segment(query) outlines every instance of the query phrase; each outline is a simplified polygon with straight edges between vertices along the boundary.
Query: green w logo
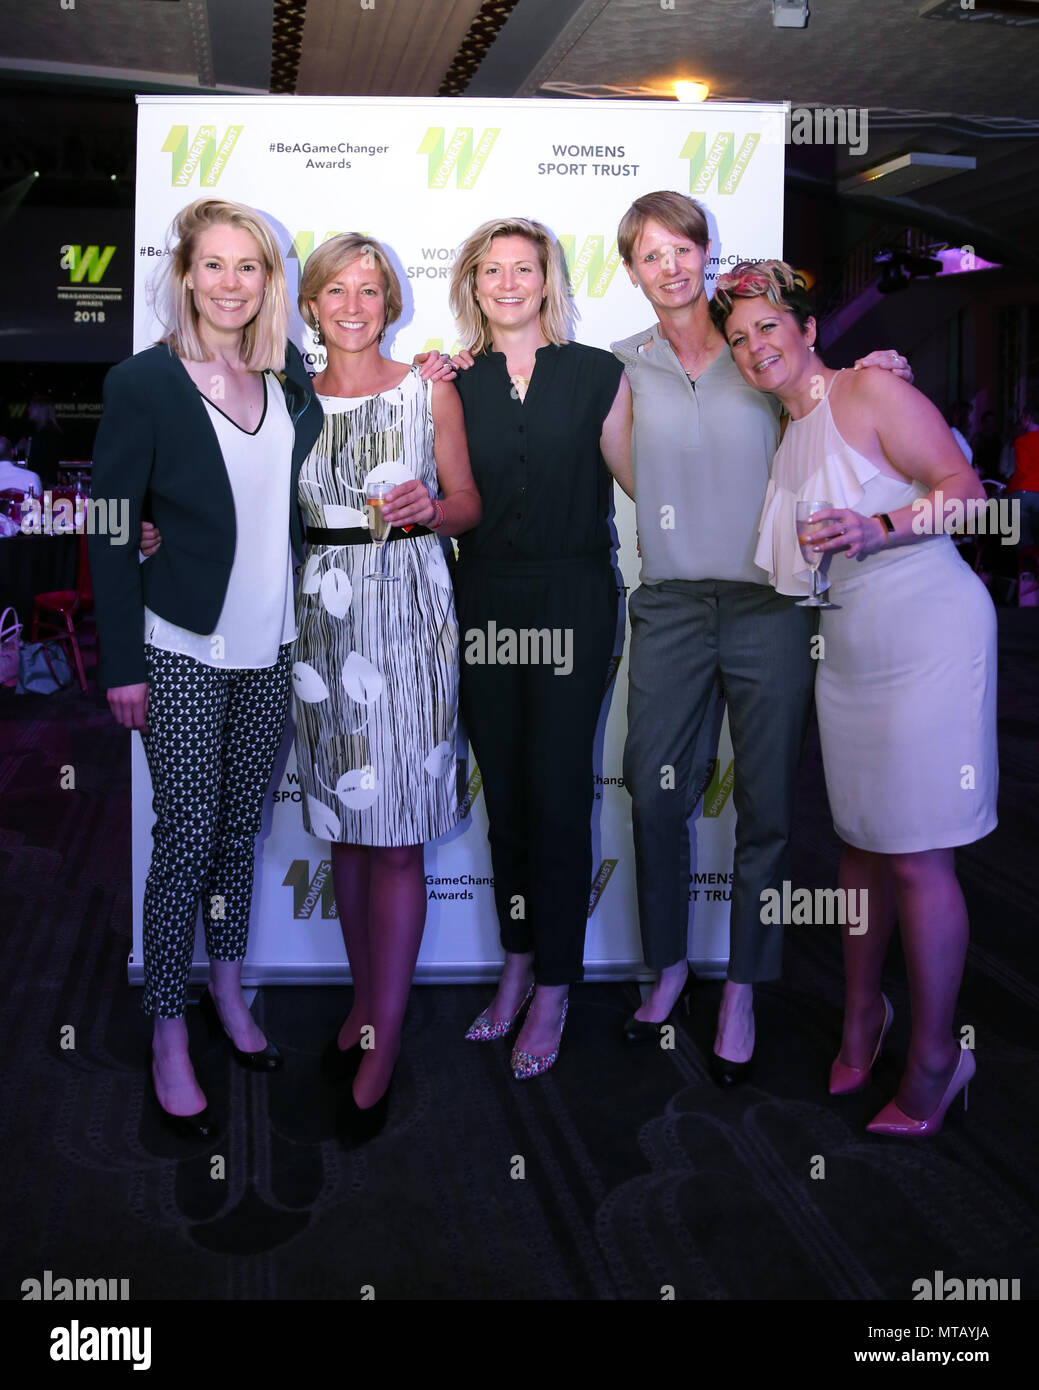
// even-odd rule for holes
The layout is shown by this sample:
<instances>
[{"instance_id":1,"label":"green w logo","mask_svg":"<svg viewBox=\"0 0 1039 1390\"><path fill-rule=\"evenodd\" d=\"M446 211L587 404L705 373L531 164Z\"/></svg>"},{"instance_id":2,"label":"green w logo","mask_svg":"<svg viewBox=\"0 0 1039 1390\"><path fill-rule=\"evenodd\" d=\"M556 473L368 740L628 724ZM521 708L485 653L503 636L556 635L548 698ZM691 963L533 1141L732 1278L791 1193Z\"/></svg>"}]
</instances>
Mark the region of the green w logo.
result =
<instances>
[{"instance_id":1,"label":"green w logo","mask_svg":"<svg viewBox=\"0 0 1039 1390\"><path fill-rule=\"evenodd\" d=\"M601 235L586 235L580 251L576 253L576 238L572 235L561 235L558 239L569 268L571 286L575 295L586 280L588 297L600 298L604 296L620 263L616 242L612 242L607 253L605 238Z\"/></svg>"},{"instance_id":2,"label":"green w logo","mask_svg":"<svg viewBox=\"0 0 1039 1390\"><path fill-rule=\"evenodd\" d=\"M78 245L62 246L61 264L62 268L69 270L71 283L81 283L86 275L91 284L97 284L104 274L116 250L116 246L106 246L103 251L96 245L82 247Z\"/></svg>"},{"instance_id":3,"label":"green w logo","mask_svg":"<svg viewBox=\"0 0 1039 1390\"><path fill-rule=\"evenodd\" d=\"M299 263L301 270L315 249L316 237L315 232L311 230L304 230L296 233L293 240L292 246L287 253L287 259L296 259ZM328 231L322 239L322 243L341 234L337 231Z\"/></svg>"},{"instance_id":4,"label":"green w logo","mask_svg":"<svg viewBox=\"0 0 1039 1390\"><path fill-rule=\"evenodd\" d=\"M242 131L243 126L229 126L222 140L218 143L216 126L201 126L190 143L187 125L174 125L161 149L171 154L172 165L171 182L174 187L188 186L197 168L202 186L211 187L216 184Z\"/></svg>"},{"instance_id":5,"label":"green w logo","mask_svg":"<svg viewBox=\"0 0 1039 1390\"><path fill-rule=\"evenodd\" d=\"M680 158L690 160L690 193L705 194L717 174L719 182L719 193L732 194L738 185L754 151L761 138L757 133L747 134L737 150L735 135L731 132L717 133L708 149L708 135L704 132L691 132L681 150Z\"/></svg>"},{"instance_id":6,"label":"green w logo","mask_svg":"<svg viewBox=\"0 0 1039 1390\"><path fill-rule=\"evenodd\" d=\"M472 128L457 128L449 141L445 143L445 131L443 127L430 127L417 151L428 156L428 187L434 189L445 188L452 170L456 170L456 183L459 188L472 189L500 132L500 128L486 128L475 144Z\"/></svg>"}]
</instances>

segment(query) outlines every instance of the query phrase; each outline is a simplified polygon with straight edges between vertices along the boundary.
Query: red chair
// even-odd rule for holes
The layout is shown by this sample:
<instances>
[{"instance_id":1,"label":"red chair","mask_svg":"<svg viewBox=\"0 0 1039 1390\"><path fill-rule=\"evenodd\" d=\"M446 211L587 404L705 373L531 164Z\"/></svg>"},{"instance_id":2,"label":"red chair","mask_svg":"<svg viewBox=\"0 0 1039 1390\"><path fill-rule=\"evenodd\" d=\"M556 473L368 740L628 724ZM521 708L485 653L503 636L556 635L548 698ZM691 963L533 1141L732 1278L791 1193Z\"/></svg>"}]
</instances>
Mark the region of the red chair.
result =
<instances>
[{"instance_id":1,"label":"red chair","mask_svg":"<svg viewBox=\"0 0 1039 1390\"><path fill-rule=\"evenodd\" d=\"M24 491L14 488L0 489L0 510L7 516L20 522L22 513L22 504L25 498Z\"/></svg>"},{"instance_id":2,"label":"red chair","mask_svg":"<svg viewBox=\"0 0 1039 1390\"><path fill-rule=\"evenodd\" d=\"M82 690L87 688L82 660L75 631L75 619L93 606L93 594L88 561L87 538L85 531L79 535L77 566L76 589L72 591L57 591L36 595L33 605L31 632L31 641L41 640L41 633L45 636L56 636L70 643L78 679Z\"/></svg>"}]
</instances>

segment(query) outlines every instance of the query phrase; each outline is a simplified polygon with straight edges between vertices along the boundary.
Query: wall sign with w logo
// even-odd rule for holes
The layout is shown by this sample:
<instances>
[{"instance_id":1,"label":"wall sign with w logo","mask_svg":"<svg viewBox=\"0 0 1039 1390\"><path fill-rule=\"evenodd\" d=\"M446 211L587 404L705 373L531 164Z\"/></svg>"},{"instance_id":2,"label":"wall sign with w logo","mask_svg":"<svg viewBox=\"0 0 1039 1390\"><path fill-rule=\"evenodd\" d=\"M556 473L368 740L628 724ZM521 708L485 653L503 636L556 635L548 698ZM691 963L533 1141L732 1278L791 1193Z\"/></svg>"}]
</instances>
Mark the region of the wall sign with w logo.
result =
<instances>
[{"instance_id":1,"label":"wall sign with w logo","mask_svg":"<svg viewBox=\"0 0 1039 1390\"><path fill-rule=\"evenodd\" d=\"M734 193L761 138L756 132L745 136L737 148L735 135L731 132L719 132L711 139L706 132L694 131L689 134L682 148L679 158L689 160L690 193L695 196L705 194L717 176L719 194Z\"/></svg>"},{"instance_id":2,"label":"wall sign with w logo","mask_svg":"<svg viewBox=\"0 0 1039 1390\"><path fill-rule=\"evenodd\" d=\"M61 268L69 270L70 282L76 284L82 283L85 275L91 284L97 284L103 276L117 248L112 245L105 246L103 250L97 245L82 246L77 244L69 244L61 248Z\"/></svg>"},{"instance_id":3,"label":"wall sign with w logo","mask_svg":"<svg viewBox=\"0 0 1039 1390\"><path fill-rule=\"evenodd\" d=\"M439 189L447 185L452 170L456 170L456 183L459 188L472 189L500 132L500 128L486 128L477 142L472 128L457 128L449 141L445 141L445 127L431 127L427 131L417 152L428 156L428 188Z\"/></svg>"},{"instance_id":4,"label":"wall sign with w logo","mask_svg":"<svg viewBox=\"0 0 1039 1390\"><path fill-rule=\"evenodd\" d=\"M161 149L171 155L171 184L176 187L189 185L197 169L202 187L211 187L216 184L243 129L240 125L229 125L223 137L218 143L216 126L202 125L189 142L189 128L185 125L174 125Z\"/></svg>"}]
</instances>

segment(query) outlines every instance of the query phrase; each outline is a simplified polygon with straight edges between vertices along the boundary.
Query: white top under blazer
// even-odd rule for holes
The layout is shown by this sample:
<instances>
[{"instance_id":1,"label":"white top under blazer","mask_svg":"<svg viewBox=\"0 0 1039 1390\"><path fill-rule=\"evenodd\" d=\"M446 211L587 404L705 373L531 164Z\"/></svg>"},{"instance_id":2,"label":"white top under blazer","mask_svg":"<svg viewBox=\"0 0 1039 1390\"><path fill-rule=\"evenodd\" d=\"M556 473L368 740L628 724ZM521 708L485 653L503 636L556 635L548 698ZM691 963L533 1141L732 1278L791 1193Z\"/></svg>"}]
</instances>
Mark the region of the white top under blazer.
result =
<instances>
[{"instance_id":1,"label":"white top under blazer","mask_svg":"<svg viewBox=\"0 0 1039 1390\"><path fill-rule=\"evenodd\" d=\"M281 646L295 640L294 591L289 522L289 485L294 432L280 383L272 373L263 373L264 407L260 423L254 433L242 429L201 392L222 453L232 492L236 521L236 549L220 616L212 634L200 634L172 624L145 607L145 643L151 647L187 655L207 666L228 669L258 669L275 665Z\"/></svg>"}]
</instances>

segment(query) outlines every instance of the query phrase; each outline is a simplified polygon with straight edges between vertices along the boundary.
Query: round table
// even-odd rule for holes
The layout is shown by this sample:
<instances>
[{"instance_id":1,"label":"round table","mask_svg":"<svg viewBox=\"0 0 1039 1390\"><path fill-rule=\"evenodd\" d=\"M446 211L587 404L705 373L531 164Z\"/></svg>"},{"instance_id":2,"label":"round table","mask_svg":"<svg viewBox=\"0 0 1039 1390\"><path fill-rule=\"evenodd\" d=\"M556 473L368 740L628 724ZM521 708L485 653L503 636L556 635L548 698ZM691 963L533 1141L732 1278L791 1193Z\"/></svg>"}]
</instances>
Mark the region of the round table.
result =
<instances>
[{"instance_id":1,"label":"round table","mask_svg":"<svg viewBox=\"0 0 1039 1390\"><path fill-rule=\"evenodd\" d=\"M79 537L74 534L53 536L45 534L20 534L0 538L0 613L8 606L14 607L23 625L22 641L29 640L34 597L39 593L75 589Z\"/></svg>"}]
</instances>

